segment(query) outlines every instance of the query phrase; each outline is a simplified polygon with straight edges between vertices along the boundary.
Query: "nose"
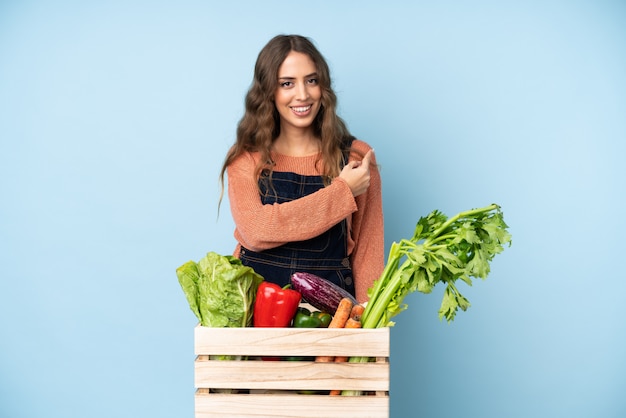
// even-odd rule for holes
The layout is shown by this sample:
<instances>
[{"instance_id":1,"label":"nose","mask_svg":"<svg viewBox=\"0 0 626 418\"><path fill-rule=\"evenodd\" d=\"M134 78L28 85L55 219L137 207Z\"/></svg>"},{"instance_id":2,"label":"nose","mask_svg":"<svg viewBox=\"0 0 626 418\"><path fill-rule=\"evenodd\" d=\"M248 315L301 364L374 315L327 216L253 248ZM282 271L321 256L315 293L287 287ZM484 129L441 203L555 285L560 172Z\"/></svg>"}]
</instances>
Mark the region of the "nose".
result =
<instances>
[{"instance_id":1,"label":"nose","mask_svg":"<svg viewBox=\"0 0 626 418\"><path fill-rule=\"evenodd\" d=\"M304 100L308 99L309 95L308 86L304 83L298 83L296 93L296 99L300 100Z\"/></svg>"}]
</instances>

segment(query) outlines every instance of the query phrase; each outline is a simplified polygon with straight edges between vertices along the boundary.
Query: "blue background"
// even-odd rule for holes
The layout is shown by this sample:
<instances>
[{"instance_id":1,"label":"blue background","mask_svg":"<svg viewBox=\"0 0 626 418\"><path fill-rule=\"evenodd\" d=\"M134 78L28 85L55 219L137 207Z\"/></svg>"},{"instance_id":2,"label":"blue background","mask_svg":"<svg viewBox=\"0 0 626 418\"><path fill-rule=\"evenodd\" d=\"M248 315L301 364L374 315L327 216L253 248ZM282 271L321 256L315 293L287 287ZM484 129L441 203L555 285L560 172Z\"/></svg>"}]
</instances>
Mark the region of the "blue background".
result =
<instances>
[{"instance_id":1,"label":"blue background","mask_svg":"<svg viewBox=\"0 0 626 418\"><path fill-rule=\"evenodd\" d=\"M442 288L429 295L413 294L392 331L391 407L392 417L626 417L626 350L624 252L626 101L626 4L620 1L391 1L295 2L115 1L4 1L0 5L0 416L9 418L54 417L193 417L193 316L178 284L174 269L188 260L199 260L208 250L228 254L234 246L228 201L217 213L219 168L239 120L257 52L277 33L300 33L311 37L329 60L342 115L354 134L372 144L382 167L387 249L392 242L412 235L416 220L436 208L449 215L495 202L502 206L514 243L493 261L490 278L461 289L473 305L450 325L437 319Z\"/></svg>"}]
</instances>

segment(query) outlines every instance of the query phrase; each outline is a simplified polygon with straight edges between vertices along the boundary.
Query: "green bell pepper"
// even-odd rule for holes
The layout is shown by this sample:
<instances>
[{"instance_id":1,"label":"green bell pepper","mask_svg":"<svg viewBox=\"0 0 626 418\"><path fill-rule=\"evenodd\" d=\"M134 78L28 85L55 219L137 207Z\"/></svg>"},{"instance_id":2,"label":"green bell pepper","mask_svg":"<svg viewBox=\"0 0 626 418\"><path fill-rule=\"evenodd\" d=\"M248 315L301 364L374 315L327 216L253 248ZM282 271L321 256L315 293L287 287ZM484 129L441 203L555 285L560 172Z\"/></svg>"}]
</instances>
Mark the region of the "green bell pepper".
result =
<instances>
[{"instance_id":1,"label":"green bell pepper","mask_svg":"<svg viewBox=\"0 0 626 418\"><path fill-rule=\"evenodd\" d=\"M327 313L318 311L312 312L308 309L304 307L299 307L294 318L293 326L297 328L327 328L330 323L332 319L331 315Z\"/></svg>"},{"instance_id":2,"label":"green bell pepper","mask_svg":"<svg viewBox=\"0 0 626 418\"><path fill-rule=\"evenodd\" d=\"M320 318L313 316L309 310L303 307L299 307L294 318L293 323L293 327L298 328L318 328L322 326L322 322Z\"/></svg>"},{"instance_id":3,"label":"green bell pepper","mask_svg":"<svg viewBox=\"0 0 626 418\"><path fill-rule=\"evenodd\" d=\"M311 314L314 316L318 317L322 323L321 327L327 328L332 320L332 315L326 312L318 311Z\"/></svg>"}]
</instances>

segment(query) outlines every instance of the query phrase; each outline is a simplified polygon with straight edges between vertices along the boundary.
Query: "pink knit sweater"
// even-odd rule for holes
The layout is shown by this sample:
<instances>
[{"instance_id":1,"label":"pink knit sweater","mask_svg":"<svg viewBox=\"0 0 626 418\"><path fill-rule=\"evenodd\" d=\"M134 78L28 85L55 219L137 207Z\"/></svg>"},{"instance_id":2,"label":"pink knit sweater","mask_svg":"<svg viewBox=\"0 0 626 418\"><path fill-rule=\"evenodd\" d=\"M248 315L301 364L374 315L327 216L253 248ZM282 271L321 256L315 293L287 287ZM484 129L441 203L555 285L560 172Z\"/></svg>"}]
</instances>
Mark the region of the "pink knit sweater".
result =
<instances>
[{"instance_id":1,"label":"pink knit sweater","mask_svg":"<svg viewBox=\"0 0 626 418\"><path fill-rule=\"evenodd\" d=\"M260 200L257 181L254 175L259 153L248 153L241 156L231 163L227 169L228 191L231 212L236 226L234 234L238 244L233 254L238 257L241 246L257 251L273 248L289 242L306 240L319 235L342 220L347 218L350 234L348 241L348 252L350 256L354 279L357 301L362 302L368 301L367 290L381 274L384 266L384 228L382 208L381 177L377 169L370 169L370 186L367 192L354 198L347 183L339 178L335 178L331 184L312 194L296 200L279 204L263 205ZM320 155L293 157L273 153L272 157L276 163L274 170L278 172L292 172L302 175L321 175L315 164ZM365 155L370 148L368 144L359 140L354 140L352 147ZM349 160L360 159L357 154L352 153ZM375 165L375 157L371 161Z\"/></svg>"}]
</instances>

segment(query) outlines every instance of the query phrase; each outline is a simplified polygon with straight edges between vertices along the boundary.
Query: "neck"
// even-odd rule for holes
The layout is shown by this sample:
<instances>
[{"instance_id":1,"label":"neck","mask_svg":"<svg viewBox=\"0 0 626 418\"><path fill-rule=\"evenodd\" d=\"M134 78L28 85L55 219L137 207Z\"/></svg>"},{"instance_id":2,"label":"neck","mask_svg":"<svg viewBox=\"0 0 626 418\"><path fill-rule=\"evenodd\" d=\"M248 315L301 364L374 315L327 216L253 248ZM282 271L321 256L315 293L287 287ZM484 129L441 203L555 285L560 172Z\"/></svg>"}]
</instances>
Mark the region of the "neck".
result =
<instances>
[{"instance_id":1,"label":"neck","mask_svg":"<svg viewBox=\"0 0 626 418\"><path fill-rule=\"evenodd\" d=\"M311 131L301 131L297 132L282 132L276 139L273 144L273 150L283 155L294 156L304 156L318 153L321 149L321 143L319 139L314 136Z\"/></svg>"}]
</instances>

